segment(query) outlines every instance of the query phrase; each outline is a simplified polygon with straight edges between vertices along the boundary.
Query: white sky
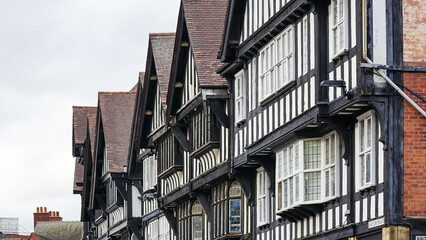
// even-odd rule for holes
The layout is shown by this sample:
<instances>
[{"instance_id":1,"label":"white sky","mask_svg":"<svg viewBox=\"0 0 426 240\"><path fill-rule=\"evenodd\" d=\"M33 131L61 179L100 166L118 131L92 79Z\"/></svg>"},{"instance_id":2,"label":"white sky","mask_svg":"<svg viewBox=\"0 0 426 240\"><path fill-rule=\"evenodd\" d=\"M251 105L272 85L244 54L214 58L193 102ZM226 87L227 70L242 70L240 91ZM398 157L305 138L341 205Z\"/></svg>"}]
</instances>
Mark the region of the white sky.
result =
<instances>
[{"instance_id":1,"label":"white sky","mask_svg":"<svg viewBox=\"0 0 426 240\"><path fill-rule=\"evenodd\" d=\"M148 35L151 32L175 32L180 0L0 0L0 217L18 217L21 225L31 232L33 231L33 214L40 205L52 211L59 211L65 221L80 220L80 197L72 193L74 162L71 151L72 147L72 105L97 106L97 91L128 91L136 84L139 71L145 71L145 66Z\"/></svg>"}]
</instances>

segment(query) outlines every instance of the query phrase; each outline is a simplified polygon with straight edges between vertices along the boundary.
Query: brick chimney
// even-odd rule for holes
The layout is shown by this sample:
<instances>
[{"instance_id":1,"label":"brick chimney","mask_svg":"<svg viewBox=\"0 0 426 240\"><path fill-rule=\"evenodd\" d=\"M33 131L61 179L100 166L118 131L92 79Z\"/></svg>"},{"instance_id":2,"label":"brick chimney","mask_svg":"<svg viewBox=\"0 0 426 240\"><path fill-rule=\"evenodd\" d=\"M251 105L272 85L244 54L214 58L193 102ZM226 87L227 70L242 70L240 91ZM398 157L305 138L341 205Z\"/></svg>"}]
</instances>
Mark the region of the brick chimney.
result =
<instances>
[{"instance_id":1,"label":"brick chimney","mask_svg":"<svg viewBox=\"0 0 426 240\"><path fill-rule=\"evenodd\" d=\"M35 228L37 223L40 222L45 222L49 221L49 214L46 207L37 207L37 212L34 213L34 228Z\"/></svg>"},{"instance_id":2,"label":"brick chimney","mask_svg":"<svg viewBox=\"0 0 426 240\"><path fill-rule=\"evenodd\" d=\"M54 212L53 210L52 214L49 219L50 222L62 221L62 217L59 216L59 212Z\"/></svg>"}]
</instances>

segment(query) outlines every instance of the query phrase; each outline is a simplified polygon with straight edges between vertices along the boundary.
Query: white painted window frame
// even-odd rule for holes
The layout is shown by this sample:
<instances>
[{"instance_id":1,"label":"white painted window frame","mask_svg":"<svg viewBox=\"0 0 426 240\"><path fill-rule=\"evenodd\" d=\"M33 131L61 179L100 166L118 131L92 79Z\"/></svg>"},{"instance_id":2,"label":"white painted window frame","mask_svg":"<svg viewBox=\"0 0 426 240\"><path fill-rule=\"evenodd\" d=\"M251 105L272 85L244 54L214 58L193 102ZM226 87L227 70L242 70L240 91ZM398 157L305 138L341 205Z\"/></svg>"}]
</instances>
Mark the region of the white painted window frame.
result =
<instances>
[{"instance_id":1,"label":"white painted window frame","mask_svg":"<svg viewBox=\"0 0 426 240\"><path fill-rule=\"evenodd\" d=\"M295 58L294 54L295 48L294 34L295 34L294 26L292 25L284 30L260 50L258 67L259 75L259 100L261 101L269 97L279 90L295 80L294 71L295 73ZM286 38L285 42L283 44L283 38ZM288 69L284 67L288 65Z\"/></svg>"},{"instance_id":2,"label":"white painted window frame","mask_svg":"<svg viewBox=\"0 0 426 240\"><path fill-rule=\"evenodd\" d=\"M375 185L376 173L375 168L376 170L375 160L377 156L377 152L375 150L377 147L377 134L379 133L379 129L376 129L377 121L375 111L371 110L357 117L358 122L355 125L355 136L356 170L356 190L362 190L371 187ZM362 167L364 158L365 155L366 157L369 153L370 157L370 163L368 167L370 168L370 182L363 182L362 179L367 177L366 174L367 171L364 171ZM364 128L364 134L361 133L361 125L363 122L366 127L368 120L371 120L371 127L370 142L371 140L370 146L365 147L365 149L361 149L362 143L367 144L368 130L365 126Z\"/></svg>"},{"instance_id":3,"label":"white painted window frame","mask_svg":"<svg viewBox=\"0 0 426 240\"><path fill-rule=\"evenodd\" d=\"M244 73L244 69L240 71L235 75L235 122L238 123L246 119L246 110L245 97L246 82L244 78L245 74ZM237 107L240 106L240 109Z\"/></svg>"},{"instance_id":4,"label":"white painted window frame","mask_svg":"<svg viewBox=\"0 0 426 240\"><path fill-rule=\"evenodd\" d=\"M301 139L277 151L276 156L276 208L277 212L282 212L297 206L304 204L316 204L326 202L338 197L340 194L339 189L340 183L340 175L339 168L341 160L339 153L339 140L337 132L333 131L319 138ZM305 169L304 162L304 143L312 140L321 140L320 153L320 163L318 168L309 169ZM321 177L320 188L320 198L317 200L305 200L305 173L320 172ZM335 136L335 160L333 164L326 164L325 160L326 156L325 151L326 139L332 136ZM329 171L330 167L335 167L335 179L334 184L335 194L333 195L326 196L325 192L326 180L326 171ZM297 186L293 187L291 194L286 194L285 190L285 186L287 186L287 192L290 192L291 178L293 182L293 186L296 185L296 179L298 176L298 182ZM281 202L283 207L279 208L280 194L282 197ZM279 186L281 186L281 195L280 193ZM292 165L292 172L290 166L290 165ZM288 205L284 205L286 201ZM293 201L290 198L292 195ZM296 152L298 153L296 157Z\"/></svg>"},{"instance_id":5,"label":"white painted window frame","mask_svg":"<svg viewBox=\"0 0 426 240\"><path fill-rule=\"evenodd\" d=\"M270 201L268 192L269 180L268 176L266 172L263 167L261 167L257 169L257 175L256 179L257 183L257 224L258 227L266 224L269 223L269 209Z\"/></svg>"},{"instance_id":6,"label":"white painted window frame","mask_svg":"<svg viewBox=\"0 0 426 240\"><path fill-rule=\"evenodd\" d=\"M329 33L330 39L330 47L332 59L334 59L345 53L348 49L349 38L348 31L349 30L348 25L349 20L348 13L348 0L332 0L329 6L329 15L330 35ZM338 34L339 45L337 45L336 38L334 37ZM340 9L343 11L339 14ZM338 15L342 16L336 16L336 11ZM342 30L344 32L338 32ZM343 38L343 43L342 40L342 36Z\"/></svg>"}]
</instances>

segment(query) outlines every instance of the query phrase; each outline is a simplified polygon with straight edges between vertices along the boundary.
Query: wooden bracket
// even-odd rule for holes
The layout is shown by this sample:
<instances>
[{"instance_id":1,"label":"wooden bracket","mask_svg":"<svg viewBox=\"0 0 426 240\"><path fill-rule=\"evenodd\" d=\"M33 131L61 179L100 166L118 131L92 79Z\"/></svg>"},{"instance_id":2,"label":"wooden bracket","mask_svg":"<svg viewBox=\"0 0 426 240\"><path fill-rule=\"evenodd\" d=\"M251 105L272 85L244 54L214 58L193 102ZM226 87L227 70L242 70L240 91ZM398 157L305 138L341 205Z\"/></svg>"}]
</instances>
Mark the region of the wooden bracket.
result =
<instances>
[{"instance_id":1,"label":"wooden bracket","mask_svg":"<svg viewBox=\"0 0 426 240\"><path fill-rule=\"evenodd\" d=\"M214 216L213 215L213 209L208 200L208 193L204 192L196 191L197 192L192 192L191 195L195 197L200 203L207 216L208 221L212 223L213 223Z\"/></svg>"},{"instance_id":2,"label":"wooden bracket","mask_svg":"<svg viewBox=\"0 0 426 240\"><path fill-rule=\"evenodd\" d=\"M274 197L275 189L275 162L274 158L268 155L260 155L256 156L251 156L250 159L252 159L259 163L264 169L266 172L268 176L269 180L269 184L268 189L271 195L271 197Z\"/></svg>"},{"instance_id":3,"label":"wooden bracket","mask_svg":"<svg viewBox=\"0 0 426 240\"><path fill-rule=\"evenodd\" d=\"M186 134L184 132L181 127L175 126L171 126L171 129L174 135L181 145L185 151L190 152L192 148L191 149L191 144L189 140L186 138Z\"/></svg>"},{"instance_id":4,"label":"wooden bracket","mask_svg":"<svg viewBox=\"0 0 426 240\"><path fill-rule=\"evenodd\" d=\"M235 175L234 175L237 181L239 182L244 193L246 195L249 206L253 207L254 206L256 191L255 193L256 178L254 177L256 174L254 169L250 168L246 169L236 169Z\"/></svg>"},{"instance_id":5,"label":"wooden bracket","mask_svg":"<svg viewBox=\"0 0 426 240\"><path fill-rule=\"evenodd\" d=\"M167 220L175 235L177 234L177 220L174 214L172 209L168 208L163 208L162 211Z\"/></svg>"},{"instance_id":6,"label":"wooden bracket","mask_svg":"<svg viewBox=\"0 0 426 240\"><path fill-rule=\"evenodd\" d=\"M122 197L123 197L124 201L128 201L127 192L121 181L117 180L116 179L115 183L118 190L118 191Z\"/></svg>"},{"instance_id":7,"label":"wooden bracket","mask_svg":"<svg viewBox=\"0 0 426 240\"><path fill-rule=\"evenodd\" d=\"M211 108L211 109L223 127L228 128L230 127L230 121L229 117L226 113L224 108L223 107L219 102L219 101L215 99L210 99L212 100L207 100Z\"/></svg>"}]
</instances>

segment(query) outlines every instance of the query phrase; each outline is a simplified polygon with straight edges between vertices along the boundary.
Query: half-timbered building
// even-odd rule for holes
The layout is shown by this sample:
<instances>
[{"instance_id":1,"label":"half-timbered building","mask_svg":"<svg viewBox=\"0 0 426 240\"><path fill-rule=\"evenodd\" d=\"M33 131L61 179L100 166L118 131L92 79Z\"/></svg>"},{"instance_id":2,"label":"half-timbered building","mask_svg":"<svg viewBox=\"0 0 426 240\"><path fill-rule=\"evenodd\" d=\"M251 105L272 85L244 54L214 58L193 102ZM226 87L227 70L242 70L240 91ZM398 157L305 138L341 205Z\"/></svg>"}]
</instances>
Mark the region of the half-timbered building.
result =
<instances>
[{"instance_id":1,"label":"half-timbered building","mask_svg":"<svg viewBox=\"0 0 426 240\"><path fill-rule=\"evenodd\" d=\"M138 225L140 222L140 212L133 211L132 194L137 194L137 192L131 190L131 185L127 177L127 166L128 152L135 99L136 94L133 92L100 92L98 99L98 109L96 123L96 139L94 151L94 162L92 178L92 190L90 193L90 204L95 213L94 222L94 232L93 234L96 239L129 239L132 234L140 237Z\"/></svg>"},{"instance_id":2,"label":"half-timbered building","mask_svg":"<svg viewBox=\"0 0 426 240\"><path fill-rule=\"evenodd\" d=\"M74 176L74 183L73 194L81 194L81 210L80 221L84 223L84 233L83 237L86 239L93 239L92 235L88 234L94 222L94 213L90 208L89 199L90 201L91 181L93 162L93 148L95 139L96 119L97 107L87 107L73 106L73 146L72 151L75 158L76 164Z\"/></svg>"},{"instance_id":3,"label":"half-timbered building","mask_svg":"<svg viewBox=\"0 0 426 240\"><path fill-rule=\"evenodd\" d=\"M158 175L159 206L166 216L178 239L228 239L246 237L250 231L250 215L248 211L249 205L247 199L243 193L245 185L241 184L234 175L230 176L231 162L231 156L229 150L230 138L229 131L230 123L229 118L230 106L227 81L214 72L221 65L216 55L220 49L220 42L223 31L225 15L228 1L223 0L209 1L194 1L182 0L180 9L169 85L167 95L167 106L165 119L167 128L158 139Z\"/></svg>"},{"instance_id":4,"label":"half-timbered building","mask_svg":"<svg viewBox=\"0 0 426 240\"><path fill-rule=\"evenodd\" d=\"M231 122L232 148L232 164L236 172L240 171L257 177L248 180L253 193L247 196L254 204L250 210L252 225L252 237L258 239L338 239L352 237L363 239L386 238L392 226L403 225L402 210L402 156L403 152L402 129L402 99L389 82L402 83L400 70L383 72L377 70L378 65L402 66L402 48L401 1L387 0L340 0L320 1L298 0L231 0L228 7L227 21L220 56L223 66L217 71L230 81L231 100L233 104Z\"/></svg>"},{"instance_id":5,"label":"half-timbered building","mask_svg":"<svg viewBox=\"0 0 426 240\"><path fill-rule=\"evenodd\" d=\"M129 166L128 171L129 177L140 192L142 199L142 223L143 239L149 239L168 240L175 239L174 234L165 216L158 208L158 188L157 179L158 175L157 171L158 153L157 148L158 136L165 132L165 116L167 89L169 81L171 62L175 37L175 33L152 33L149 37L149 42L147 54L146 71L144 76L141 76L138 87L133 124L132 137L129 155Z\"/></svg>"}]
</instances>

